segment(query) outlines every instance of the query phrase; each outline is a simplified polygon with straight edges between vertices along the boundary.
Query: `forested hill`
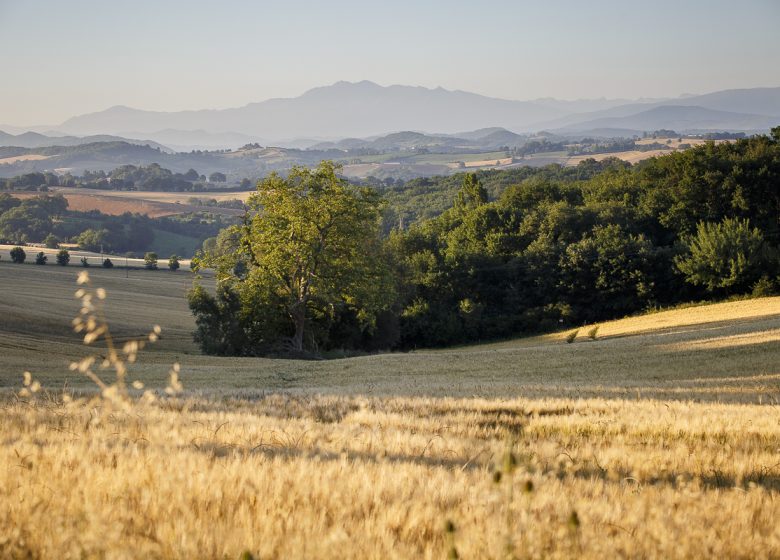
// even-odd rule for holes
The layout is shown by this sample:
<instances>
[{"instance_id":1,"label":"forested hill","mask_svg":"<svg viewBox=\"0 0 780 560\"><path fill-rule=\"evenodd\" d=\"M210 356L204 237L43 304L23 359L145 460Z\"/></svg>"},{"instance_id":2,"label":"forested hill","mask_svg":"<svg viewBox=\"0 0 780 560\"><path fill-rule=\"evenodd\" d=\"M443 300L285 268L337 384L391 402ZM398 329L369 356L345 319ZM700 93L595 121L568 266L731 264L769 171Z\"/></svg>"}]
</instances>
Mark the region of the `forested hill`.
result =
<instances>
[{"instance_id":1,"label":"forested hill","mask_svg":"<svg viewBox=\"0 0 780 560\"><path fill-rule=\"evenodd\" d=\"M406 231L391 233L390 244L398 260L398 276L403 279L402 345L439 345L494 338L617 317L658 306L744 293L774 293L780 288L778 249L780 242L780 128L775 128L773 137L760 136L727 144L710 144L629 166L607 163L599 172L586 163L579 178L576 169L544 170L506 188L500 174L480 176L486 188L462 187L454 206L434 219L423 220ZM490 202L489 191L501 193Z\"/></svg>"},{"instance_id":2,"label":"forested hill","mask_svg":"<svg viewBox=\"0 0 780 560\"><path fill-rule=\"evenodd\" d=\"M630 166L624 163L587 161L575 168L520 169L414 181L387 193L390 204L385 235L378 243L393 286L371 289L358 299L308 301L314 348L410 348L465 343L578 326L659 307L744 294L766 295L780 291L780 126L772 134L720 144L711 143ZM239 227L221 232L215 254L225 281L216 301L202 290L192 304L198 318L201 345L212 353L255 352L291 335L287 308L257 287L257 278L268 278L251 270L254 262L241 251L253 239ZM405 207L416 222L397 227ZM423 207L439 215L426 219ZM262 324L274 326L268 331L258 328Z\"/></svg>"}]
</instances>

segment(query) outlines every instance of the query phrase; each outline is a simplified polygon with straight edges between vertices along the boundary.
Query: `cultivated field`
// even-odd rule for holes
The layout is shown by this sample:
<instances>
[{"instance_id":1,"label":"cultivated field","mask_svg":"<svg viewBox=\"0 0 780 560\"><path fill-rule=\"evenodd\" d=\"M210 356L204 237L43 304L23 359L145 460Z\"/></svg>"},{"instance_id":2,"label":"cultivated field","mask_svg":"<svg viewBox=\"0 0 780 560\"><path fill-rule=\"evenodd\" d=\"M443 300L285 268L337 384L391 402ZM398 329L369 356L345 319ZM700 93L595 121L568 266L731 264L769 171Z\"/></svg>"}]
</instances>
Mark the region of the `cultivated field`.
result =
<instances>
[{"instance_id":1,"label":"cultivated field","mask_svg":"<svg viewBox=\"0 0 780 560\"><path fill-rule=\"evenodd\" d=\"M104 258L110 258L115 267L127 267L142 268L146 265L144 259L136 258L128 258L123 256L110 254L103 254L87 251L79 250L75 244L60 244L69 250L70 260L67 269L76 275L81 267L81 257L86 258L90 267L101 267ZM42 251L47 257L47 266L56 266L56 255L60 250L37 246L21 245L26 253L25 265L34 264L37 253ZM0 244L0 261L9 264L11 260L10 251L18 245ZM168 258L158 258L158 267L162 269L168 269ZM189 269L191 259L179 259L181 269Z\"/></svg>"},{"instance_id":2,"label":"cultivated field","mask_svg":"<svg viewBox=\"0 0 780 560\"><path fill-rule=\"evenodd\" d=\"M110 402L63 403L58 396L63 386L83 391L91 385L66 366L86 352L67 325L81 304L73 298L77 269L0 264L0 381L7 398L0 412L0 557L235 558L247 550L257 558L445 558L455 549L460 558L774 558L780 556L780 406L780 297L669 311L602 324L592 341L585 326L571 345L560 334L457 349L312 362L200 357L188 335L194 326L183 298L189 275L90 269L94 285L108 290L107 310L120 340L148 332L152 323L162 326L162 339L132 365L130 378L162 389L171 363L180 362L184 394L126 408ZM10 391L21 389L24 369L53 393L18 399Z\"/></svg>"},{"instance_id":3,"label":"cultivated field","mask_svg":"<svg viewBox=\"0 0 780 560\"><path fill-rule=\"evenodd\" d=\"M232 216L241 215L243 210L229 208L207 207L190 204L187 199L194 197L204 199L215 198L219 200L240 199L245 200L252 192L224 193L172 193L137 191L116 191L55 187L50 189L49 194L61 194L67 199L69 210L84 212L96 210L109 215L120 215L127 212L143 214L153 218L196 212L205 210L212 213ZM38 196L45 193L11 192L13 196L24 199Z\"/></svg>"},{"instance_id":4,"label":"cultivated field","mask_svg":"<svg viewBox=\"0 0 780 560\"><path fill-rule=\"evenodd\" d=\"M39 154L23 154L25 155L12 156L4 158L0 158L0 165L7 164L11 164L24 161L38 161L47 159L52 156L41 155Z\"/></svg>"}]
</instances>

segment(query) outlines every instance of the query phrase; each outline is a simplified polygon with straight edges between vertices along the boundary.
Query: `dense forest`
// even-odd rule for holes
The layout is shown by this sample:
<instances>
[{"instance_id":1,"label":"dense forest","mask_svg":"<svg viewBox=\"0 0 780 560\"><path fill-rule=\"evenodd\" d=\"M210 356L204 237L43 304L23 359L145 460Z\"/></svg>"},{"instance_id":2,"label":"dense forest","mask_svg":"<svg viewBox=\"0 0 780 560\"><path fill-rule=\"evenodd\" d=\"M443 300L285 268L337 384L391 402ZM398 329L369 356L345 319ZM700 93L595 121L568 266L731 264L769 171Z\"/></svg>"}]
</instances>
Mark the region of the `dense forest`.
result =
<instances>
[{"instance_id":1,"label":"dense forest","mask_svg":"<svg viewBox=\"0 0 780 560\"><path fill-rule=\"evenodd\" d=\"M389 202L383 227L375 227L376 244L367 237L360 250L334 257L349 271L351 258L374 252L384 264L372 272L376 293L358 296L331 286L319 293L303 282L312 293L292 306L275 286L290 282L283 265L269 263L258 232L301 222L288 239L299 243L307 227L321 238L327 227L314 221L323 205L314 205L293 220L286 205L284 217L258 214L241 225L222 232L200 263L217 267L220 282L216 297L197 287L189 299L199 325L196 337L206 352L250 354L279 351L296 331L290 310L307 309L309 334L304 342L308 350L412 348L467 343L579 325L682 302L722 298L738 294L778 292L778 247L780 236L780 130L776 128L771 136L759 136L718 145L711 143L630 166L622 162L588 160L573 168L520 169L414 181L404 184L400 191L384 190ZM302 174L299 181L262 183L264 196L278 188L296 192L291 204L332 191L347 197L351 186L328 177L327 166L312 175ZM411 225L398 226L400 212L413 213ZM439 214L427 219L422 211Z\"/></svg>"}]
</instances>

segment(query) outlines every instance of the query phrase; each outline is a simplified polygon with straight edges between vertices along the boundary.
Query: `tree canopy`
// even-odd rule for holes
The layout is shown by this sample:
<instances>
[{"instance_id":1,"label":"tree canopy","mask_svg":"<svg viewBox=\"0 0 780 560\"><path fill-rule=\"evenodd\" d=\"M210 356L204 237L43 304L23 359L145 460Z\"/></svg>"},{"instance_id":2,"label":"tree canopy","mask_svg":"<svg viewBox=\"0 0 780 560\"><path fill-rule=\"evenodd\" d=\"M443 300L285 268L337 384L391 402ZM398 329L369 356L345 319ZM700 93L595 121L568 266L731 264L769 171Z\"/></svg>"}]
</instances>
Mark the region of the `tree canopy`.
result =
<instances>
[{"instance_id":1,"label":"tree canopy","mask_svg":"<svg viewBox=\"0 0 780 560\"><path fill-rule=\"evenodd\" d=\"M766 294L780 287L780 127L770 136L757 136L719 144L713 142L632 165L623 162L586 160L575 167L522 168L416 180L392 189L355 187L338 178L336 166L326 162L313 170L295 168L288 178L273 175L259 185L243 225L222 231L213 242L212 264L218 268L219 288L215 297L200 289L191 300L206 351L263 353L284 336L294 348L412 348L464 343L574 326L677 303L752 292ZM376 228L382 190L390 206L383 210L382 239Z\"/></svg>"},{"instance_id":2,"label":"tree canopy","mask_svg":"<svg viewBox=\"0 0 780 560\"><path fill-rule=\"evenodd\" d=\"M247 340L247 352L252 353L264 348L285 346L296 353L327 345L341 328L360 336L375 329L377 316L392 300L392 287L382 260L379 230L380 214L380 197L374 190L353 185L337 176L338 167L331 162L322 162L316 169L294 167L286 178L273 173L260 183L247 204L254 215L246 218L244 224L229 231L236 251L226 253L216 262L221 289L216 294L221 303L215 303L202 289L192 292L190 303L199 321L201 339L206 336L207 316L219 313L221 308L234 309L240 300L241 328Z\"/></svg>"}]
</instances>

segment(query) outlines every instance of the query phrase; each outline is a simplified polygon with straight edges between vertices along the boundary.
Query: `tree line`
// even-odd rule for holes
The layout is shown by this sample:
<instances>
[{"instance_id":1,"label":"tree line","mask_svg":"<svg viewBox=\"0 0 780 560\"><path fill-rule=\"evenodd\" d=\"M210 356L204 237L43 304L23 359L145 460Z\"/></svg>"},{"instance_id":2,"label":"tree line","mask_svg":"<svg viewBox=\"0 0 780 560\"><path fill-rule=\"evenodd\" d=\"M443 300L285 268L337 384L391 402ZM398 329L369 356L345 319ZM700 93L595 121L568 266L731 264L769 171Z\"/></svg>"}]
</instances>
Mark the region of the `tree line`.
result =
<instances>
[{"instance_id":1,"label":"tree line","mask_svg":"<svg viewBox=\"0 0 780 560\"><path fill-rule=\"evenodd\" d=\"M174 234L195 238L196 244L214 236L227 225L234 222L232 218L209 212L201 212L167 217L153 218L140 214L127 213L117 216L104 214L98 211L78 212L69 210L66 198L61 195L44 194L23 199L19 199L7 193L0 193L0 241L12 244L43 243L54 249L62 242L76 243L85 250L140 254L153 249L158 235Z\"/></svg>"},{"instance_id":2,"label":"tree line","mask_svg":"<svg viewBox=\"0 0 780 560\"><path fill-rule=\"evenodd\" d=\"M780 126L769 136L758 136L718 145L711 143L632 165L587 161L574 168L491 174L492 185L503 184L495 197L478 174L464 174L445 180L460 182L450 207L436 216L383 232L383 199L376 190L339 179L336 165L325 161L316 169L295 168L285 179L274 174L259 184L243 223L222 231L210 251L195 260L195 266L214 266L218 279L216 294L196 285L189 297L198 327L195 337L205 352L220 354L259 354L318 352L334 349L371 350L441 346L501 338L619 317L644 310L686 302L752 293L759 295L778 292L778 248L780 237Z\"/></svg>"}]
</instances>

